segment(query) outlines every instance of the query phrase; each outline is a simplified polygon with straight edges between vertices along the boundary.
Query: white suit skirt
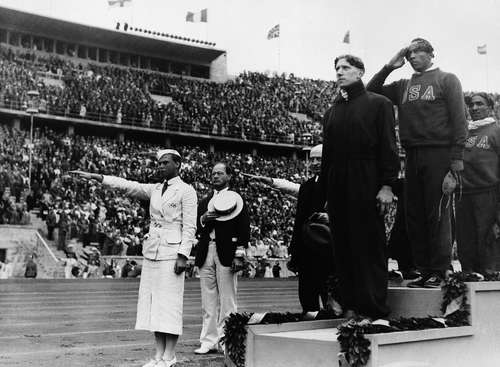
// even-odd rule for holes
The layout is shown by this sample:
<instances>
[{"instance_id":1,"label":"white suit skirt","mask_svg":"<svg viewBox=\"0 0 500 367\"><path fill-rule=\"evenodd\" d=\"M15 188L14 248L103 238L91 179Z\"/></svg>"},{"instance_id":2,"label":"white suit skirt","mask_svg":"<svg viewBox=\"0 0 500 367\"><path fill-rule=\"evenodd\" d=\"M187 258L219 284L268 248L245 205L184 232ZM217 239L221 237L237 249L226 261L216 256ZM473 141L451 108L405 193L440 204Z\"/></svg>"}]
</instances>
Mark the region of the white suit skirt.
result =
<instances>
[{"instance_id":1,"label":"white suit skirt","mask_svg":"<svg viewBox=\"0 0 500 367\"><path fill-rule=\"evenodd\" d=\"M137 315L135 329L141 330L145 330L181 335L182 330L183 295L184 291L184 272L177 276L174 272L174 267L177 260L168 260L152 261L144 258L142 268L139 291L137 310Z\"/></svg>"}]
</instances>

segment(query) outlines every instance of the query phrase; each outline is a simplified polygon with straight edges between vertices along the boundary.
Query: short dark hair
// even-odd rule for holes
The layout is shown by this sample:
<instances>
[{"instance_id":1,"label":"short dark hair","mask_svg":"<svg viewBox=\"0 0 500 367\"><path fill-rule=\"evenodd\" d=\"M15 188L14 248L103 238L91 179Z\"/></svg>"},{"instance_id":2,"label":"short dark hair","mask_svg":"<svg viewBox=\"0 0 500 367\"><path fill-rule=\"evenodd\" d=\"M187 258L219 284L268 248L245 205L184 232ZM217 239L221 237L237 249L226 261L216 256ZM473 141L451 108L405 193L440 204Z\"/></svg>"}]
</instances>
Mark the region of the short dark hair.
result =
<instances>
[{"instance_id":1,"label":"short dark hair","mask_svg":"<svg viewBox=\"0 0 500 367\"><path fill-rule=\"evenodd\" d=\"M220 164L224 165L226 174L229 175L233 175L234 171L230 165L227 162L223 161L218 161L212 166L214 167L219 164Z\"/></svg>"},{"instance_id":2,"label":"short dark hair","mask_svg":"<svg viewBox=\"0 0 500 367\"><path fill-rule=\"evenodd\" d=\"M494 102L492 98L485 92L475 92L474 91L468 100L468 105L470 104L472 99L474 96L478 96L482 98L486 101L487 106L491 108L492 110L494 107Z\"/></svg>"},{"instance_id":3,"label":"short dark hair","mask_svg":"<svg viewBox=\"0 0 500 367\"><path fill-rule=\"evenodd\" d=\"M411 43L418 43L419 45L419 49L430 54L432 54L434 53L434 49L430 42L425 39L421 38L413 38L415 39L411 40Z\"/></svg>"},{"instance_id":4,"label":"short dark hair","mask_svg":"<svg viewBox=\"0 0 500 367\"><path fill-rule=\"evenodd\" d=\"M344 54L337 57L335 59L334 64L336 68L338 61L342 60L340 59L345 59L350 65L355 67L363 71L364 72L365 71L365 67L363 62L359 57L352 55L348 54Z\"/></svg>"}]
</instances>

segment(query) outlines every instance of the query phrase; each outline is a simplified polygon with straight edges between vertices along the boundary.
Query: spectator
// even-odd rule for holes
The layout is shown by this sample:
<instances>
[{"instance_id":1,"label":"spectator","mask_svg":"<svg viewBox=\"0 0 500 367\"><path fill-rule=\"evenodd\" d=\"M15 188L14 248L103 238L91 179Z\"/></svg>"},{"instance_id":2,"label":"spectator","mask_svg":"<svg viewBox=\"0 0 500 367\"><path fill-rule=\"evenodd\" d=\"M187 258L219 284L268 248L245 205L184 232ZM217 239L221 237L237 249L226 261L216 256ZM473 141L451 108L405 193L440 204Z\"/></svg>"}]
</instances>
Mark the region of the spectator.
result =
<instances>
[{"instance_id":1,"label":"spectator","mask_svg":"<svg viewBox=\"0 0 500 367\"><path fill-rule=\"evenodd\" d=\"M52 241L54 238L53 234L56 227L58 223L58 216L56 212L55 208L51 208L48 213L46 220L47 229L48 235L48 240Z\"/></svg>"},{"instance_id":2,"label":"spectator","mask_svg":"<svg viewBox=\"0 0 500 367\"><path fill-rule=\"evenodd\" d=\"M124 278L128 277L130 272L132 271L133 267L133 266L130 260L128 258L123 266L121 272L121 277Z\"/></svg>"},{"instance_id":3,"label":"spectator","mask_svg":"<svg viewBox=\"0 0 500 367\"><path fill-rule=\"evenodd\" d=\"M65 209L61 211L59 220L58 225L58 244L57 249L60 251L66 251L67 240L69 229L71 218L70 220L69 213L69 209L65 208L67 209Z\"/></svg>"},{"instance_id":4,"label":"spectator","mask_svg":"<svg viewBox=\"0 0 500 367\"><path fill-rule=\"evenodd\" d=\"M280 274L281 268L278 261L276 261L275 264L272 269L273 277L276 278L280 278Z\"/></svg>"},{"instance_id":5,"label":"spectator","mask_svg":"<svg viewBox=\"0 0 500 367\"><path fill-rule=\"evenodd\" d=\"M103 277L106 278L113 278L115 274L114 266L115 266L113 261L112 259L109 263L106 261L104 266L103 273Z\"/></svg>"},{"instance_id":6,"label":"spectator","mask_svg":"<svg viewBox=\"0 0 500 367\"><path fill-rule=\"evenodd\" d=\"M244 72L233 81L223 83L203 82L160 73L109 66L103 66L90 63L85 66L77 65L66 59L58 56L46 57L36 52L25 55L18 51L13 52L10 48L2 46L0 50L0 71L7 83L0 90L4 104L13 109L19 109L27 103L27 91L36 87L39 91L44 110L56 115L67 115L81 118L101 120L116 123L141 124L145 126L164 126L168 129L229 136L244 139L300 144L316 144L322 130L319 123L321 115L327 108L335 91L335 83L282 75L272 77L259 73ZM38 72L59 72L65 88L45 84ZM156 102L149 91L171 97L172 102L167 104ZM302 113L307 116L300 119L289 113Z\"/></svg>"},{"instance_id":7,"label":"spectator","mask_svg":"<svg viewBox=\"0 0 500 367\"><path fill-rule=\"evenodd\" d=\"M34 261L33 256L32 254L26 264L25 271L25 278L36 278L37 276L37 265Z\"/></svg>"},{"instance_id":8,"label":"spectator","mask_svg":"<svg viewBox=\"0 0 500 367\"><path fill-rule=\"evenodd\" d=\"M13 273L13 265L9 260L5 259L5 261L3 264L0 260L0 279L8 279L12 277Z\"/></svg>"},{"instance_id":9,"label":"spectator","mask_svg":"<svg viewBox=\"0 0 500 367\"><path fill-rule=\"evenodd\" d=\"M77 262L76 255L73 253L68 252L66 255L66 259L60 258L59 261L63 262L65 274L65 279L72 279L77 277L79 273L78 260Z\"/></svg>"}]
</instances>

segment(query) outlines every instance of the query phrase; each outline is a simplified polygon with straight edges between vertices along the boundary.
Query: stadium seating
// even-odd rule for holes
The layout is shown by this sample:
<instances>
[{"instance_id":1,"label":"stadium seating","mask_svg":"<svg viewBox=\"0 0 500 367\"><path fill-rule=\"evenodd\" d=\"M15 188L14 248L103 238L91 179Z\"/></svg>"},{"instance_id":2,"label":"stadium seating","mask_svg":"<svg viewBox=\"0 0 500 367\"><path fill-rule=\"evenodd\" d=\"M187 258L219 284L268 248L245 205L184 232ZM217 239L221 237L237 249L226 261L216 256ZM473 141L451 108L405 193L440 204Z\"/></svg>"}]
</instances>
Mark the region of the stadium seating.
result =
<instances>
[{"instance_id":1,"label":"stadium seating","mask_svg":"<svg viewBox=\"0 0 500 367\"><path fill-rule=\"evenodd\" d=\"M105 254L139 254L142 239L148 228L148 205L126 197L120 193L95 184L75 180L66 174L68 170L77 169L119 176L142 182L152 182L155 162L142 152L153 151L159 147L150 144L133 141L120 142L114 139L92 136L88 137L59 134L46 128L35 129L35 146L32 177L32 205L40 208L43 219L52 206L60 213L65 210L69 216L69 237L78 237L84 242L100 242ZM195 146L176 146L184 158L181 177L193 185L200 197L209 192L211 167L217 160L227 161L237 172L233 178L233 185L247 200L251 214L252 243L262 240L268 246L290 242L295 206L295 200L241 177L240 172L278 176L300 182L305 178L304 162L283 157L259 157L233 152L220 152L212 153ZM26 132L0 126L2 144L0 161L2 188L6 187L15 192L24 188L27 180L28 160L28 149L25 143Z\"/></svg>"},{"instance_id":2,"label":"stadium seating","mask_svg":"<svg viewBox=\"0 0 500 367\"><path fill-rule=\"evenodd\" d=\"M0 106L12 109L26 109L28 90L37 89L40 93L41 111L48 114L124 124L219 136L227 136L241 139L293 144L316 144L320 138L321 127L319 121L323 112L327 109L334 93L335 83L281 75L270 77L261 73L244 72L234 79L225 83L208 82L161 73L96 63L76 64L67 58L0 46L0 61ZM169 97L172 103L163 103L154 98L155 95ZM299 113L307 115L308 119L298 119L290 113Z\"/></svg>"}]
</instances>

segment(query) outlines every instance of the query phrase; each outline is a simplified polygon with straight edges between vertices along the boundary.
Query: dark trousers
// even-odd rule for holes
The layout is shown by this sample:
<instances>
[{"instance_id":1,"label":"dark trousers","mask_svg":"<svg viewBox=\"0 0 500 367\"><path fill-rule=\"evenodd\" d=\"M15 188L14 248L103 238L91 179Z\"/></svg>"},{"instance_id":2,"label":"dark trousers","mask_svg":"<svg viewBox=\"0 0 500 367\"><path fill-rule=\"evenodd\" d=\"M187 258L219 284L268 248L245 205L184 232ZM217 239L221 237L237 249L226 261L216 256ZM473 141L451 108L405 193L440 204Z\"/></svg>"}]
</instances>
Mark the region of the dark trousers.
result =
<instances>
[{"instance_id":1,"label":"dark trousers","mask_svg":"<svg viewBox=\"0 0 500 367\"><path fill-rule=\"evenodd\" d=\"M467 194L462 196L461 200L457 201L456 213L457 225L456 232L457 236L458 254L463 271L473 271L481 273L488 271L495 271L499 260L497 246L491 232L496 217L497 203L497 191L496 189L475 194Z\"/></svg>"},{"instance_id":2,"label":"dark trousers","mask_svg":"<svg viewBox=\"0 0 500 367\"><path fill-rule=\"evenodd\" d=\"M438 274L442 276L449 267L451 262L452 247L451 224L451 217L452 203L448 201L448 197L442 196L442 186L443 180L450 168L450 147L419 147L417 148L410 148L406 150L406 214L408 233L416 266L424 274Z\"/></svg>"},{"instance_id":3,"label":"dark trousers","mask_svg":"<svg viewBox=\"0 0 500 367\"><path fill-rule=\"evenodd\" d=\"M389 256L398 261L398 269L401 271L409 271L415 269L410 241L408 237L406 221L406 211L405 198L402 191L398 197L396 217L392 230L388 246Z\"/></svg>"},{"instance_id":4,"label":"dark trousers","mask_svg":"<svg viewBox=\"0 0 500 367\"><path fill-rule=\"evenodd\" d=\"M329 269L325 269L319 264L322 262L312 262L307 265L309 266L304 265L299 267L299 300L304 312L315 311L320 311L320 305L319 300L321 296L322 304L325 306L328 298L326 283L327 284Z\"/></svg>"},{"instance_id":5,"label":"dark trousers","mask_svg":"<svg viewBox=\"0 0 500 367\"><path fill-rule=\"evenodd\" d=\"M47 226L48 236L48 240L54 240L54 236L53 235L55 227L53 226Z\"/></svg>"},{"instance_id":6,"label":"dark trousers","mask_svg":"<svg viewBox=\"0 0 500 367\"><path fill-rule=\"evenodd\" d=\"M88 232L84 233L83 233L82 237L83 247L90 246L91 238L91 234Z\"/></svg>"},{"instance_id":7,"label":"dark trousers","mask_svg":"<svg viewBox=\"0 0 500 367\"><path fill-rule=\"evenodd\" d=\"M67 232L64 230L59 229L58 235L57 250L62 251L66 251L66 244L67 236Z\"/></svg>"}]
</instances>

